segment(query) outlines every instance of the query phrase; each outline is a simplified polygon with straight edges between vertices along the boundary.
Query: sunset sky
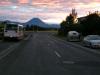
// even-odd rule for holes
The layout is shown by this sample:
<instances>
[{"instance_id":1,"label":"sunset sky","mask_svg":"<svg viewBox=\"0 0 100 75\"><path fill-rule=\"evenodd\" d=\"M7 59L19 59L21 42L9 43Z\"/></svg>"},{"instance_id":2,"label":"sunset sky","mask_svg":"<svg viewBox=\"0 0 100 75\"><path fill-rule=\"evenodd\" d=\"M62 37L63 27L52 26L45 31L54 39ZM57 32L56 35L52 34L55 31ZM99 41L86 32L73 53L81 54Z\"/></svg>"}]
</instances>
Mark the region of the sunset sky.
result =
<instances>
[{"instance_id":1,"label":"sunset sky","mask_svg":"<svg viewBox=\"0 0 100 75\"><path fill-rule=\"evenodd\" d=\"M32 18L38 17L39 18L45 22L50 23L59 23L66 18L66 16L70 13L72 8L75 8L78 14L78 17L87 15L89 11L98 11L96 10L100 11L100 0L0 0L0 20L9 20L16 21L25 22L31 19Z\"/></svg>"}]
</instances>

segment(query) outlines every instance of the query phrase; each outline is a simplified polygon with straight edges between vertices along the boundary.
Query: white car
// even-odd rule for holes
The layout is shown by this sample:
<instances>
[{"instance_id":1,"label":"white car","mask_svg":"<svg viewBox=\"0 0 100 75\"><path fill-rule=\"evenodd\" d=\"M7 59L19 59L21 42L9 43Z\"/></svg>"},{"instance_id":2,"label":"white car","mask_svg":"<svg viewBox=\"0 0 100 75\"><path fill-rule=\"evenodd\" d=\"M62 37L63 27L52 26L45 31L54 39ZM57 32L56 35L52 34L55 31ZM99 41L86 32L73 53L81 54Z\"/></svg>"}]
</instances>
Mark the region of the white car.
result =
<instances>
[{"instance_id":1,"label":"white car","mask_svg":"<svg viewBox=\"0 0 100 75\"><path fill-rule=\"evenodd\" d=\"M67 40L70 41L80 41L80 33L79 33L76 31L69 31L67 35Z\"/></svg>"},{"instance_id":2,"label":"white car","mask_svg":"<svg viewBox=\"0 0 100 75\"><path fill-rule=\"evenodd\" d=\"M87 46L93 48L100 48L100 36L98 35L89 35L85 37L84 36L83 42L84 46Z\"/></svg>"}]
</instances>

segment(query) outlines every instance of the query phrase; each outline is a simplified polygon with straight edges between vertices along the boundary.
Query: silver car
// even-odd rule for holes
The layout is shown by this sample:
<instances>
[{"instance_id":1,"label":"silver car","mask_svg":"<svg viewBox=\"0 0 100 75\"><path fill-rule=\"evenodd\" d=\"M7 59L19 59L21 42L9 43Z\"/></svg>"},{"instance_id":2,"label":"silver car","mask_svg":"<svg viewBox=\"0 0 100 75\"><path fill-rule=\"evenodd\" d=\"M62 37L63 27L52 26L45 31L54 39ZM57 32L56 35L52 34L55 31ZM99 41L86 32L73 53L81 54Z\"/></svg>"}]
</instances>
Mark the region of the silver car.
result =
<instances>
[{"instance_id":1,"label":"silver car","mask_svg":"<svg viewBox=\"0 0 100 75\"><path fill-rule=\"evenodd\" d=\"M84 36L83 42L84 46L87 46L93 48L100 48L100 36L98 35L89 35L85 37Z\"/></svg>"}]
</instances>

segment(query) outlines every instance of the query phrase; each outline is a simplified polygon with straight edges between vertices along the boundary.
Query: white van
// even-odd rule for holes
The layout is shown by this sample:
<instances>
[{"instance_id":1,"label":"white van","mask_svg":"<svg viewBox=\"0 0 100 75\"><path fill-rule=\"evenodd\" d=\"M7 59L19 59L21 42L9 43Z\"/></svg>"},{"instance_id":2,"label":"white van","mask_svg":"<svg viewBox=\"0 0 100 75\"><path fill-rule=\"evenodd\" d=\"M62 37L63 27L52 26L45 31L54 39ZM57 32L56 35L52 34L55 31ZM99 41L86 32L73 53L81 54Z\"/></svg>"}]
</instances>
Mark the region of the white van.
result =
<instances>
[{"instance_id":1,"label":"white van","mask_svg":"<svg viewBox=\"0 0 100 75\"><path fill-rule=\"evenodd\" d=\"M70 41L80 41L80 33L76 31L69 31L67 35L67 40Z\"/></svg>"},{"instance_id":2,"label":"white van","mask_svg":"<svg viewBox=\"0 0 100 75\"><path fill-rule=\"evenodd\" d=\"M14 38L18 39L18 40L23 38L24 36L24 30L23 25L18 24L14 23L9 23L5 25L4 28L4 39L7 38Z\"/></svg>"}]
</instances>

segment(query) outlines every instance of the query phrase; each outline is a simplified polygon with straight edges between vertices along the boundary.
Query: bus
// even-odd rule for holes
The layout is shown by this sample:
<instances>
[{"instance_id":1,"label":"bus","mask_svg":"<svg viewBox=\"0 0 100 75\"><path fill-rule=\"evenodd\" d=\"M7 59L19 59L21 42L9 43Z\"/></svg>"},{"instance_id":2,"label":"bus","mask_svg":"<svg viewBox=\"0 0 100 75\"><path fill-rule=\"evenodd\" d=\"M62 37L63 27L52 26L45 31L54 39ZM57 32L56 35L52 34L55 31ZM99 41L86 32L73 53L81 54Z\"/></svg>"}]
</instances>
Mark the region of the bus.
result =
<instances>
[{"instance_id":1,"label":"bus","mask_svg":"<svg viewBox=\"0 0 100 75\"><path fill-rule=\"evenodd\" d=\"M4 30L4 39L11 38L13 38L19 40L24 38L24 26L20 24L12 23L7 23L6 25L5 23Z\"/></svg>"}]
</instances>

